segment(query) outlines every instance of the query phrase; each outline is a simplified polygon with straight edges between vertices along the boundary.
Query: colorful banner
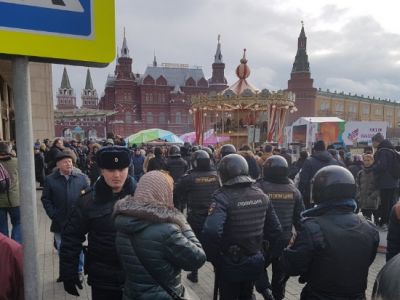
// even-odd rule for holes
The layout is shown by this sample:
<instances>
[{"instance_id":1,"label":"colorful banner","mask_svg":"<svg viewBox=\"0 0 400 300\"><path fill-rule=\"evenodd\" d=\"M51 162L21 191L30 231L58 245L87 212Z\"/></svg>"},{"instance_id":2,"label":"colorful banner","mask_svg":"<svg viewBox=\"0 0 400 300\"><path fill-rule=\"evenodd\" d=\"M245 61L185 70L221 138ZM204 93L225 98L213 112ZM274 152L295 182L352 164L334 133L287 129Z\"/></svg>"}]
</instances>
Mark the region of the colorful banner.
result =
<instances>
[{"instance_id":1,"label":"colorful banner","mask_svg":"<svg viewBox=\"0 0 400 300\"><path fill-rule=\"evenodd\" d=\"M354 143L358 143L362 142L370 144L372 136L379 132L386 138L386 133L388 125L388 122L378 121L370 121L366 122L354 121L350 121L346 122L344 130L342 134L342 138L343 142L347 145L353 145Z\"/></svg>"}]
</instances>

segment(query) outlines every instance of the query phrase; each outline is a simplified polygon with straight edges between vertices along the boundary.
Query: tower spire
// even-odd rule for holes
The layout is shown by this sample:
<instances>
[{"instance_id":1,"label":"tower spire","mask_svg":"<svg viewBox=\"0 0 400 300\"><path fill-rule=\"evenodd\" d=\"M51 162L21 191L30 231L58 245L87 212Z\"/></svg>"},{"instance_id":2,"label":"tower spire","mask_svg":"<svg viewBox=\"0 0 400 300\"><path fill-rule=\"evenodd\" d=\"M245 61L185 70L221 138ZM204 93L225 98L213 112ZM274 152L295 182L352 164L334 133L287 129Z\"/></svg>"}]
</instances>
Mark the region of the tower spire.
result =
<instances>
[{"instance_id":1,"label":"tower spire","mask_svg":"<svg viewBox=\"0 0 400 300\"><path fill-rule=\"evenodd\" d=\"M308 57L306 49L307 43L307 39L304 28L304 23L305 22L301 21L302 28L300 34L298 38L298 47L297 52L293 66L292 71L293 72L310 72Z\"/></svg>"},{"instance_id":2,"label":"tower spire","mask_svg":"<svg viewBox=\"0 0 400 300\"><path fill-rule=\"evenodd\" d=\"M67 72L66 67L64 67L62 78L61 87L59 88L66 89L71 89L71 86Z\"/></svg>"},{"instance_id":3,"label":"tower spire","mask_svg":"<svg viewBox=\"0 0 400 300\"><path fill-rule=\"evenodd\" d=\"M223 63L223 57L221 51L221 45L220 40L221 36L222 35L218 34L218 39L217 48L214 58L215 58L214 63Z\"/></svg>"},{"instance_id":4,"label":"tower spire","mask_svg":"<svg viewBox=\"0 0 400 300\"><path fill-rule=\"evenodd\" d=\"M153 67L157 67L157 61L156 57L155 48L154 50L153 65Z\"/></svg>"},{"instance_id":5,"label":"tower spire","mask_svg":"<svg viewBox=\"0 0 400 300\"><path fill-rule=\"evenodd\" d=\"M126 35L125 28L124 26L124 33L123 42L121 50L121 57L129 57L129 49L127 45Z\"/></svg>"},{"instance_id":6,"label":"tower spire","mask_svg":"<svg viewBox=\"0 0 400 300\"><path fill-rule=\"evenodd\" d=\"M85 90L93 90L94 88L93 89L93 84L89 68L87 71L86 82L85 86Z\"/></svg>"}]
</instances>

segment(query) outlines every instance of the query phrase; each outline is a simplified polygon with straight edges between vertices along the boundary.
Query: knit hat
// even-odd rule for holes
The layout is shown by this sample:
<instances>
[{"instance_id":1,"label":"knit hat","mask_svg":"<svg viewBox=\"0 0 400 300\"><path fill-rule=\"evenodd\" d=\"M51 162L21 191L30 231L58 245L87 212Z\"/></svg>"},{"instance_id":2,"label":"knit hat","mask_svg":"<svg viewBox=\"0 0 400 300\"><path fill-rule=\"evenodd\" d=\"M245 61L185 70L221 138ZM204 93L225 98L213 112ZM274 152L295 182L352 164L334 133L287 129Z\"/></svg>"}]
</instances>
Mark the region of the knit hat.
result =
<instances>
[{"instance_id":1,"label":"knit hat","mask_svg":"<svg viewBox=\"0 0 400 300\"><path fill-rule=\"evenodd\" d=\"M161 171L150 171L141 177L136 189L133 197L133 201L142 201L154 203L162 204L166 206L173 207L173 187L174 183L172 177L166 173Z\"/></svg>"},{"instance_id":2,"label":"knit hat","mask_svg":"<svg viewBox=\"0 0 400 300\"><path fill-rule=\"evenodd\" d=\"M3 141L0 141L0 153L3 154L9 154L10 152L11 147L10 146L7 142Z\"/></svg>"}]
</instances>

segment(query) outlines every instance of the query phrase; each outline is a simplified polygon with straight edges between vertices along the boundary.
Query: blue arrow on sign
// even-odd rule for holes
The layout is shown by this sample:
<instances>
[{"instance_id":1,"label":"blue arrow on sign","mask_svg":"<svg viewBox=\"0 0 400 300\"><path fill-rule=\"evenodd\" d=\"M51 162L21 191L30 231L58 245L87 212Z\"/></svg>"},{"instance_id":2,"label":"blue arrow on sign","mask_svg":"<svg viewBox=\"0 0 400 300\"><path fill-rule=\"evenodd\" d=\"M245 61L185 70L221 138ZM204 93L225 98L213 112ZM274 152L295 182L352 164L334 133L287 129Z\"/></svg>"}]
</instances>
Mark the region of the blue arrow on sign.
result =
<instances>
[{"instance_id":1,"label":"blue arrow on sign","mask_svg":"<svg viewBox=\"0 0 400 300\"><path fill-rule=\"evenodd\" d=\"M93 25L92 0L0 0L0 28L9 30L35 32L56 35L68 35L86 38L91 38L93 35Z\"/></svg>"}]
</instances>

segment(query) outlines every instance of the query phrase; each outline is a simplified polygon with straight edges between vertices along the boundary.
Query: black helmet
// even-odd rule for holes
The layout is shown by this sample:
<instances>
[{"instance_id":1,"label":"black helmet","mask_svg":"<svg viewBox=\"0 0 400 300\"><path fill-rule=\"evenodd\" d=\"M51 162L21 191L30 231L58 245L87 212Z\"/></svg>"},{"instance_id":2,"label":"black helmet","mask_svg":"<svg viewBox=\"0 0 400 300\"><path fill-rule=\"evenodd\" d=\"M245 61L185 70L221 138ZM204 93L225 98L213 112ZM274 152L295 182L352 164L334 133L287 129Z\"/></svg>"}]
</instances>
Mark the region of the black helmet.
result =
<instances>
[{"instance_id":1,"label":"black helmet","mask_svg":"<svg viewBox=\"0 0 400 300\"><path fill-rule=\"evenodd\" d=\"M264 178L268 179L281 178L287 178L288 174L288 164L286 160L286 159L279 155L271 155L265 162L263 166L263 170Z\"/></svg>"},{"instance_id":2,"label":"black helmet","mask_svg":"<svg viewBox=\"0 0 400 300\"><path fill-rule=\"evenodd\" d=\"M356 186L354 178L351 172L345 168L340 166L335 165L331 165L322 168L315 174L311 181L311 189L312 193L311 197L313 201L317 204L323 202L333 201L338 200L349 198L354 198L356 193Z\"/></svg>"},{"instance_id":3,"label":"black helmet","mask_svg":"<svg viewBox=\"0 0 400 300\"><path fill-rule=\"evenodd\" d=\"M193 153L192 162L193 167L196 169L201 169L208 170L210 167L210 157L208 153L206 151L202 150L197 150L197 151Z\"/></svg>"},{"instance_id":4,"label":"black helmet","mask_svg":"<svg viewBox=\"0 0 400 300\"><path fill-rule=\"evenodd\" d=\"M227 155L236 153L236 149L234 145L230 144L226 144L222 146L220 150L221 157L223 157Z\"/></svg>"},{"instance_id":5,"label":"black helmet","mask_svg":"<svg viewBox=\"0 0 400 300\"><path fill-rule=\"evenodd\" d=\"M202 150L206 152L207 154L208 152L209 157L212 158L213 156L213 152L210 148L206 147L202 147Z\"/></svg>"},{"instance_id":6,"label":"black helmet","mask_svg":"<svg viewBox=\"0 0 400 300\"><path fill-rule=\"evenodd\" d=\"M192 148L192 152L194 152L200 149L200 147L196 145L194 146L192 146L191 150Z\"/></svg>"},{"instance_id":7,"label":"black helmet","mask_svg":"<svg viewBox=\"0 0 400 300\"><path fill-rule=\"evenodd\" d=\"M181 155L180 148L178 146L174 145L172 145L169 150L169 156L172 157L180 157Z\"/></svg>"},{"instance_id":8,"label":"black helmet","mask_svg":"<svg viewBox=\"0 0 400 300\"><path fill-rule=\"evenodd\" d=\"M241 155L235 154L229 154L221 159L218 166L218 171L222 184L226 186L233 185L239 183L255 182L249 176L249 170L247 162Z\"/></svg>"}]
</instances>

